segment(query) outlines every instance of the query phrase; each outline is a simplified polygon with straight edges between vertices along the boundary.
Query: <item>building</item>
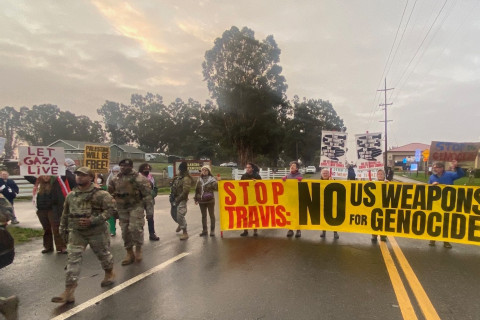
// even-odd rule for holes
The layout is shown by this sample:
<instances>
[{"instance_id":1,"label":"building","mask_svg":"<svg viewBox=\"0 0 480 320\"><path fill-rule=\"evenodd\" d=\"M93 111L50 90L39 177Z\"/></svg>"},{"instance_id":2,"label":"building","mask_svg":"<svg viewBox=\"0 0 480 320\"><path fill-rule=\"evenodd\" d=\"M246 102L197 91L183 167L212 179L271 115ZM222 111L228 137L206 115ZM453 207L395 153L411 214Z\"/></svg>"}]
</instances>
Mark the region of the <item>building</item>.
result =
<instances>
[{"instance_id":1,"label":"building","mask_svg":"<svg viewBox=\"0 0 480 320\"><path fill-rule=\"evenodd\" d=\"M406 145L390 149L387 153L387 166L394 168L397 170L403 170L405 167L404 163L404 159L407 159L407 164L411 163L415 163L415 155L417 150L420 150L420 154L425 150L429 150L431 146L426 144L420 143L411 143ZM418 162L419 170L423 170L424 168L423 156L421 154L420 158L420 162Z\"/></svg>"},{"instance_id":2,"label":"building","mask_svg":"<svg viewBox=\"0 0 480 320\"><path fill-rule=\"evenodd\" d=\"M127 158L131 159L134 161L145 161L145 152L142 151L134 147L126 145L87 142L83 141L63 140L60 139L47 146L52 147L64 147L65 158L70 158L77 162L79 165L83 164L83 161L85 145L95 145L108 146L110 149L110 163L117 163L121 160Z\"/></svg>"}]
</instances>

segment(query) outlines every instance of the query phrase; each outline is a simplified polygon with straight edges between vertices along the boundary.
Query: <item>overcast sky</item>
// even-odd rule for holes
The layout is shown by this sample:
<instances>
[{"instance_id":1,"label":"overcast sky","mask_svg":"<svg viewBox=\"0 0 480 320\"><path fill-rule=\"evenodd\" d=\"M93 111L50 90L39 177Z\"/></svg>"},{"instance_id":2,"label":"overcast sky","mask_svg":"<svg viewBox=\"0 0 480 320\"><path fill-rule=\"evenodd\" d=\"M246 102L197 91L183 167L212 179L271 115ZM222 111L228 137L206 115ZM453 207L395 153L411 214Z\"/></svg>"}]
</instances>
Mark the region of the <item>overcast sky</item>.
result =
<instances>
[{"instance_id":1,"label":"overcast sky","mask_svg":"<svg viewBox=\"0 0 480 320\"><path fill-rule=\"evenodd\" d=\"M132 93L144 94L148 92L162 95L166 104L178 97L185 100L192 98L204 103L210 96L202 76L202 64L205 52L213 47L214 40L232 26L254 29L257 40L272 34L282 52L280 61L288 86L287 96L291 100L295 96L329 100L344 121L352 143L354 134L384 131L382 103L384 99L383 93L376 91L383 88L386 75L388 88L396 88L388 92L389 114L388 146L399 146L414 142L429 143L433 140L475 142L480 140L479 126L480 112L480 8L479 1L456 0L385 1L361 0L343 1L334 0L290 1L275 0L161 1L146 0L42 1L0 0L0 106L27 107L47 103L58 105L60 109L99 119L96 110L107 100L128 104Z\"/></svg>"}]
</instances>

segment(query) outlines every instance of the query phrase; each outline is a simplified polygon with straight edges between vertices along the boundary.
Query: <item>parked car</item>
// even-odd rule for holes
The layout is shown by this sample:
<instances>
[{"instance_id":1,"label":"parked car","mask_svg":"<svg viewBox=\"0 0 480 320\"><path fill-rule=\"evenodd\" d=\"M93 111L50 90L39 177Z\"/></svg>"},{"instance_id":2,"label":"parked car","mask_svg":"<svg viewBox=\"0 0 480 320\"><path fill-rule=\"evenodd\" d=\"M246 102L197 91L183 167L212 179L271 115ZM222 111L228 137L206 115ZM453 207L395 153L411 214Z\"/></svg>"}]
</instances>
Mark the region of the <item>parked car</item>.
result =
<instances>
[{"instance_id":1,"label":"parked car","mask_svg":"<svg viewBox=\"0 0 480 320\"><path fill-rule=\"evenodd\" d=\"M307 166L305 172L308 173L316 173L316 167L314 166Z\"/></svg>"},{"instance_id":2,"label":"parked car","mask_svg":"<svg viewBox=\"0 0 480 320\"><path fill-rule=\"evenodd\" d=\"M222 167L237 167L237 163L233 162L227 162L229 163L223 163L219 165Z\"/></svg>"}]
</instances>

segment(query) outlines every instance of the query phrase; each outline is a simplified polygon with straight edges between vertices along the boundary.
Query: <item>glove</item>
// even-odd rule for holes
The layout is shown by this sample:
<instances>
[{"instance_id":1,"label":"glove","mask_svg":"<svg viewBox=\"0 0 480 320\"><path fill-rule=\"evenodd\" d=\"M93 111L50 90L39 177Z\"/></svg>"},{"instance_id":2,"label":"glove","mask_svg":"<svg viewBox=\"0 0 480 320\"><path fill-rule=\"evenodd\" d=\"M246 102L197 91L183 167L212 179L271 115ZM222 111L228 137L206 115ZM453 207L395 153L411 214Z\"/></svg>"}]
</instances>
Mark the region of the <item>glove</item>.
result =
<instances>
[{"instance_id":1,"label":"glove","mask_svg":"<svg viewBox=\"0 0 480 320\"><path fill-rule=\"evenodd\" d=\"M287 178L287 176L285 176L281 179L285 182Z\"/></svg>"},{"instance_id":2,"label":"glove","mask_svg":"<svg viewBox=\"0 0 480 320\"><path fill-rule=\"evenodd\" d=\"M303 177L299 176L300 177L297 177L298 182L302 181Z\"/></svg>"}]
</instances>

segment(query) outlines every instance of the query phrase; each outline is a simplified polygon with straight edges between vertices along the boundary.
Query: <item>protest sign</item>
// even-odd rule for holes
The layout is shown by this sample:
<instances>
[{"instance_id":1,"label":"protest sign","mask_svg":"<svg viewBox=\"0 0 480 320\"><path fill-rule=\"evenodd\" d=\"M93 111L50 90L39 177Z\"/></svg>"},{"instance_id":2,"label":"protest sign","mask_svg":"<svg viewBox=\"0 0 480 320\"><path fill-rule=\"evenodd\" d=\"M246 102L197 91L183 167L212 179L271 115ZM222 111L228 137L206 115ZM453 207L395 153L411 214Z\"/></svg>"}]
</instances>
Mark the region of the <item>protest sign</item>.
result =
<instances>
[{"instance_id":1,"label":"protest sign","mask_svg":"<svg viewBox=\"0 0 480 320\"><path fill-rule=\"evenodd\" d=\"M219 181L220 222L221 230L266 229L280 228L310 230L330 230L370 234L379 234L428 240L438 240L480 245L480 188L465 186L450 186L358 181L306 180L300 182L289 180L264 180L250 181Z\"/></svg>"},{"instance_id":2,"label":"protest sign","mask_svg":"<svg viewBox=\"0 0 480 320\"><path fill-rule=\"evenodd\" d=\"M65 175L65 164L64 149L60 147L54 147L56 148L41 146L19 146L18 149L19 157L20 175L27 176L33 176L37 177L43 175L53 175L58 176Z\"/></svg>"},{"instance_id":3,"label":"protest sign","mask_svg":"<svg viewBox=\"0 0 480 320\"><path fill-rule=\"evenodd\" d=\"M174 175L176 175L179 173L178 166L179 166L181 162L186 162L189 174L193 177L199 177L201 173L201 169L204 165L205 166L209 167L211 171L211 160L176 160L174 164L174 171L175 169Z\"/></svg>"},{"instance_id":4,"label":"protest sign","mask_svg":"<svg viewBox=\"0 0 480 320\"><path fill-rule=\"evenodd\" d=\"M332 177L335 178L346 179L347 173L347 169L345 168L346 152L346 148L347 138L348 134L344 132L322 131L321 155L320 156L320 168L335 168L335 170L331 170Z\"/></svg>"},{"instance_id":5,"label":"protest sign","mask_svg":"<svg viewBox=\"0 0 480 320\"><path fill-rule=\"evenodd\" d=\"M108 146L94 145L85 145L84 152L84 166L89 167L93 172L98 173L108 173L109 169L110 157L110 149Z\"/></svg>"},{"instance_id":6,"label":"protest sign","mask_svg":"<svg viewBox=\"0 0 480 320\"><path fill-rule=\"evenodd\" d=\"M466 168L474 168L475 164L480 148L480 143L465 142L465 143L444 142L440 141L432 141L430 148L429 157L429 161L436 162L434 161L449 162L453 160L457 160L459 166Z\"/></svg>"}]
</instances>

